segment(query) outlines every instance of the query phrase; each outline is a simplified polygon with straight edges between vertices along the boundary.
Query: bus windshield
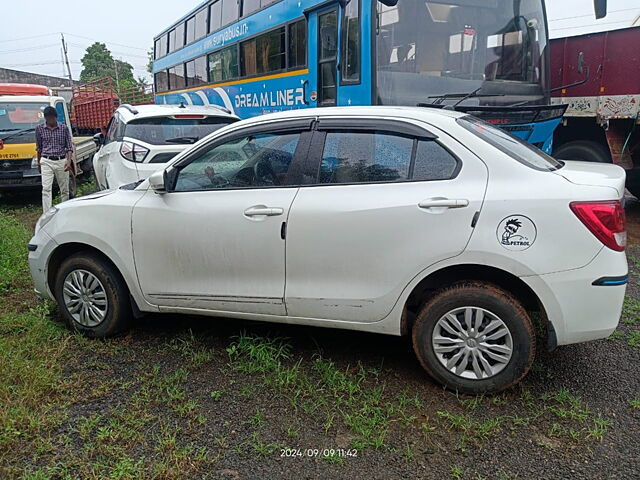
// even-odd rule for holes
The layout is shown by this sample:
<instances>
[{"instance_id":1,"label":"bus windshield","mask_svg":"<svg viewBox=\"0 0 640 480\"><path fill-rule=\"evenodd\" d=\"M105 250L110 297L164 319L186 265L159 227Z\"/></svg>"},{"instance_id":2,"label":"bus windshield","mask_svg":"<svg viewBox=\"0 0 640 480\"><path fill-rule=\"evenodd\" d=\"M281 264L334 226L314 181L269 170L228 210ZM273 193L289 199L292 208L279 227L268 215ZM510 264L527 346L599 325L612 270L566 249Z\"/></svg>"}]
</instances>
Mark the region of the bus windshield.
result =
<instances>
[{"instance_id":1,"label":"bus windshield","mask_svg":"<svg viewBox=\"0 0 640 480\"><path fill-rule=\"evenodd\" d=\"M449 103L460 101L464 95L479 91L462 101L463 105L483 105L544 104L547 100L547 36L543 0L447 0L414 2L399 0L394 7L378 3L377 62L377 84L378 104L413 105L438 102ZM442 97L450 94L462 94L454 98Z\"/></svg>"}]
</instances>

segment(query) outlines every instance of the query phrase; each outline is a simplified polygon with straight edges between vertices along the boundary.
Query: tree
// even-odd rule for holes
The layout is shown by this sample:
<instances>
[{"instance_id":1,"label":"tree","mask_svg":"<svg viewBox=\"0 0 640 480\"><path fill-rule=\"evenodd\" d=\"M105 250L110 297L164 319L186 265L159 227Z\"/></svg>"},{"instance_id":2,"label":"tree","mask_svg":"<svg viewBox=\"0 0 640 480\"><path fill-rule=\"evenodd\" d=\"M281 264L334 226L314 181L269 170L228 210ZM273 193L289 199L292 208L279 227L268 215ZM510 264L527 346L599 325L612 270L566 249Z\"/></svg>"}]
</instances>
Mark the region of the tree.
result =
<instances>
[{"instance_id":1,"label":"tree","mask_svg":"<svg viewBox=\"0 0 640 480\"><path fill-rule=\"evenodd\" d=\"M147 70L149 73L153 73L154 57L154 51L152 47L147 53L148 57Z\"/></svg>"},{"instance_id":2,"label":"tree","mask_svg":"<svg viewBox=\"0 0 640 480\"><path fill-rule=\"evenodd\" d=\"M83 67L80 77L81 82L88 82L105 77L110 77L118 81L120 88L128 88L138 85L133 74L133 69L132 65L125 61L114 59L111 53L104 43L96 42L88 47L85 54L81 60Z\"/></svg>"}]
</instances>

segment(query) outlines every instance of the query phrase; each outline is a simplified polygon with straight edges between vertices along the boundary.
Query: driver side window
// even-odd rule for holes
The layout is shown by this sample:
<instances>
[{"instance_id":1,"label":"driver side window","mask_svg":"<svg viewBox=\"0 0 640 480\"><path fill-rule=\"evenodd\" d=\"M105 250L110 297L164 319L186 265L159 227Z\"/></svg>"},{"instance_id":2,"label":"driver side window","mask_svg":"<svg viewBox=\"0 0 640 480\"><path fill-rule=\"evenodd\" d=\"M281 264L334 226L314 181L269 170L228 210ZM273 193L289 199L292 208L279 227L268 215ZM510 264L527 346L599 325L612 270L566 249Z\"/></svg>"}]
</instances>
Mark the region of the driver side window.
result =
<instances>
[{"instance_id":1,"label":"driver side window","mask_svg":"<svg viewBox=\"0 0 640 480\"><path fill-rule=\"evenodd\" d=\"M233 139L204 151L178 172L174 192L229 189L274 187L290 185L288 177L293 157L299 141L300 133L285 133L281 134L262 134Z\"/></svg>"}]
</instances>

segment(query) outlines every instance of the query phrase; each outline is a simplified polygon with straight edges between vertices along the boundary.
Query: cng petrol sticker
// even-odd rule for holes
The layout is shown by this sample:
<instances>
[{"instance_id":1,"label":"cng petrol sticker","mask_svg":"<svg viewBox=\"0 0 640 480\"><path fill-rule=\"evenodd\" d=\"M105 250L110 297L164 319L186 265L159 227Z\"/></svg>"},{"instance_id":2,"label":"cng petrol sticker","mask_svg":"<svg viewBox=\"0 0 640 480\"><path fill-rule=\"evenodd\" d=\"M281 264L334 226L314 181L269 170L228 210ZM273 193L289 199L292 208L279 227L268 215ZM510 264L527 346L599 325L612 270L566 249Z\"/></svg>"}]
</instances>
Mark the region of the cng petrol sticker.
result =
<instances>
[{"instance_id":1,"label":"cng petrol sticker","mask_svg":"<svg viewBox=\"0 0 640 480\"><path fill-rule=\"evenodd\" d=\"M537 236L537 229L533 221L525 215L510 215L502 220L499 224L497 230L497 238L500 244L506 249L514 251L520 251L525 250L531 247L535 241Z\"/></svg>"}]
</instances>

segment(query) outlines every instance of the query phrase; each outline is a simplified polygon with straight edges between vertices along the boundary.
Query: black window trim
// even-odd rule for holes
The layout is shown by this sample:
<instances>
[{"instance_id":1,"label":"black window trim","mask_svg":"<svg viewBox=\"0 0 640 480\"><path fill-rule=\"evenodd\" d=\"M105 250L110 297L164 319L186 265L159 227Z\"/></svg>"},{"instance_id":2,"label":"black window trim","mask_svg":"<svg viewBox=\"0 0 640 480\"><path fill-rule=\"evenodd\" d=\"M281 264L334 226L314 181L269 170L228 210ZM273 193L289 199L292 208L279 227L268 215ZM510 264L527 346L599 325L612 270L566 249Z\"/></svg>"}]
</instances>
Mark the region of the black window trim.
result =
<instances>
[{"instance_id":1,"label":"black window trim","mask_svg":"<svg viewBox=\"0 0 640 480\"><path fill-rule=\"evenodd\" d=\"M283 188L297 188L305 185L301 182L304 172L305 162L309 155L313 134L312 127L315 117L307 117L303 118L282 121L271 124L258 124L230 132L215 140L201 146L182 159L165 171L165 181L166 191L170 193L213 192L220 192L236 190L249 190ZM244 138L251 135L274 134L286 134L288 133L300 133L300 138L291 162L290 170L293 174L298 175L300 181L293 184L272 186L260 186L240 187L206 190L187 190L175 191L175 185L180 171L198 158L203 153L235 139Z\"/></svg>"},{"instance_id":2,"label":"black window trim","mask_svg":"<svg viewBox=\"0 0 640 480\"><path fill-rule=\"evenodd\" d=\"M438 139L437 135L426 129L417 125L402 120L369 118L349 117L345 117L334 118L334 117L320 118L317 125L317 130L334 130L339 129L375 131L386 131L429 140Z\"/></svg>"}]
</instances>

